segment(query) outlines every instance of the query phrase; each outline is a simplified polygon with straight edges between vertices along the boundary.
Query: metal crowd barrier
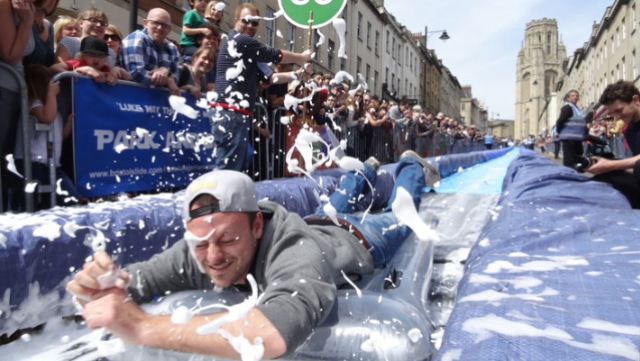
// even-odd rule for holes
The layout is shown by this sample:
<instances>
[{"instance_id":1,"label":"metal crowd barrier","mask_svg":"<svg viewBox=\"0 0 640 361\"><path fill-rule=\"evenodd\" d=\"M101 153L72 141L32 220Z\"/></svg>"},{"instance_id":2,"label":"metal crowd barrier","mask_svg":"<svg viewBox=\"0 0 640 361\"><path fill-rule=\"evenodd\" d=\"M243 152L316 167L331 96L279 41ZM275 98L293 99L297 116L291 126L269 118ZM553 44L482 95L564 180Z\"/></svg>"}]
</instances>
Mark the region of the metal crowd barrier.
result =
<instances>
[{"instance_id":1,"label":"metal crowd barrier","mask_svg":"<svg viewBox=\"0 0 640 361\"><path fill-rule=\"evenodd\" d=\"M630 150L624 146L624 136L621 134L616 134L611 137L606 139L612 152L616 158L620 159L627 158L633 156ZM554 153L555 147L555 142L549 142L545 143L545 147L548 152ZM560 155L562 152L560 149ZM585 147L586 150L586 144Z\"/></svg>"},{"instance_id":2,"label":"metal crowd barrier","mask_svg":"<svg viewBox=\"0 0 640 361\"><path fill-rule=\"evenodd\" d=\"M285 176L286 162L287 126L281 122L281 117L286 115L286 110L282 107L269 111L264 104L260 103L255 106L253 123L260 127L268 129L270 133L269 137L264 137L259 134L255 127L252 127L250 134L254 152L254 161L250 170L252 177L256 180L281 178ZM336 125L341 129L334 132L339 140L347 140L347 154L365 161L370 156L374 156L384 164L397 161L398 153L394 146L393 128L389 126L380 126L363 131L357 126L347 127L343 119L335 119ZM461 153L484 149L484 145L480 142L469 139L456 139L446 134L436 133L427 143L426 149L421 150L423 156L433 156L456 153ZM61 81L61 90L58 100L60 112L64 120L74 110L74 97L70 79L77 78L87 78L74 72L65 72L56 75L53 81ZM27 136L28 116L28 106L25 92L22 116L27 120L22 122L25 136L25 154L29 154L29 141ZM25 159L25 185L31 182L32 177L30 159ZM25 196L28 211L33 211L33 195L28 192ZM118 85L123 85L141 88L147 88L132 81L118 81ZM55 203L55 188L47 187L42 187L43 191L51 191L53 205ZM72 163L71 168L64 168L74 180L73 173L76 165ZM408 140L412 149L417 148L412 135ZM23 78L18 76L21 86L26 89ZM62 157L67 162L74 157ZM55 169L51 169L52 174L55 175ZM73 143L71 152L76 147Z\"/></svg>"}]
</instances>

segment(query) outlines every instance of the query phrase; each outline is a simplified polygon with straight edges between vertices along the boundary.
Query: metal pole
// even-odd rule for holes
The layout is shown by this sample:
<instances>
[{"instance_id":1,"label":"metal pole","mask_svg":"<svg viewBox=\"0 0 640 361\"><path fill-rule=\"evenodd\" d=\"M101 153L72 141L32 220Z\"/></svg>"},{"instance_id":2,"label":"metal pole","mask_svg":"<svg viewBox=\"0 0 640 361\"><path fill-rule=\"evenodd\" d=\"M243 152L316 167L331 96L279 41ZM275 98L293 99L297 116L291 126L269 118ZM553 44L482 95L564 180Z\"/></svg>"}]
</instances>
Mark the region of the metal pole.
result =
<instances>
[{"instance_id":1,"label":"metal pole","mask_svg":"<svg viewBox=\"0 0 640 361\"><path fill-rule=\"evenodd\" d=\"M137 29L138 5L138 0L130 0L129 24L129 34Z\"/></svg>"}]
</instances>

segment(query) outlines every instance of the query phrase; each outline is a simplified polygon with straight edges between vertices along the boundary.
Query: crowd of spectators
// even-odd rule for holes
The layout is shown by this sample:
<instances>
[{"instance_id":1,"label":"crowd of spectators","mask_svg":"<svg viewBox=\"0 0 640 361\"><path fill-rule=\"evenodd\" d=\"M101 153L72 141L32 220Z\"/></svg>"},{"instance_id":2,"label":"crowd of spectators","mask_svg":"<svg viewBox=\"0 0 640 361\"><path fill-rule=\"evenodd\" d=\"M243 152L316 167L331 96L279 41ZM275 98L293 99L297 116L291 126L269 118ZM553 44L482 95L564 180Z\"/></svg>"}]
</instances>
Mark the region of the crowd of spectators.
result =
<instances>
[{"instance_id":1,"label":"crowd of spectators","mask_svg":"<svg viewBox=\"0 0 640 361\"><path fill-rule=\"evenodd\" d=\"M47 75L45 79L58 72L74 71L90 77L96 81L114 84L119 80L131 80L147 86L167 88L171 94L189 93L198 98L215 89L217 61L224 32L220 28L224 7L221 1L191 0L192 10L186 12L182 20L182 33L179 42L169 39L173 22L167 10L158 8L149 10L141 28L126 35L111 22L101 9L91 8L80 12L77 17L61 16L53 23L48 20L58 6L58 0L0 0L1 61L24 75L23 65L34 65L29 72ZM288 127L307 125L328 129L330 142L346 141L348 155L365 160L373 155L384 163L395 162L403 151L413 148L423 157L489 148L485 138L486 132L463 124L441 113L435 115L424 112L421 107L404 100L384 99L369 92L365 84L346 80L318 72L310 74L312 70L286 61L279 61L269 81L261 80L261 85L255 87L256 99L250 138L254 150L253 165L246 169L256 180L285 175L285 154L292 141L286 139L289 133L281 120L284 115L293 120ZM51 157L59 170L61 157L60 144L67 137L74 118L72 114L64 119L56 111L52 116L40 117L38 109L54 109L60 105L54 100L60 85L52 83L45 87L39 82L27 84L31 94L40 94L29 98L30 122L56 124L51 129L55 141L48 142L44 133L35 130L31 135L32 143L31 160L34 180L48 185L48 162ZM25 155L15 141L18 130L20 96L18 86L3 72L0 79L1 104L6 111L0 124L1 130L3 209L21 210L22 195L14 192L23 188L22 181L9 171L8 155L16 157L16 173L23 173ZM86 201L72 183L64 181L61 189L74 196L59 199L58 204L68 205ZM241 29L255 30L258 18L236 19ZM313 100L286 106L285 96L303 98L308 94L313 94ZM36 208L45 208L52 205L42 200ZM52 146L55 154L40 151ZM265 146L267 142L275 143L267 152ZM276 170L267 174L267 168ZM37 85L43 89L31 89Z\"/></svg>"},{"instance_id":2,"label":"crowd of spectators","mask_svg":"<svg viewBox=\"0 0 640 361\"><path fill-rule=\"evenodd\" d=\"M30 157L32 179L42 185L50 184L49 163L55 164L58 193L68 197L58 197L57 205L71 205L87 201L60 168L61 158L65 153L63 140L68 136L74 118L72 114L62 119L58 110L60 105L56 100L60 87L59 83L51 81L53 74L64 71L74 71L92 78L96 81L115 85L118 80L131 80L150 86L167 87L172 94L179 95L181 88L199 97L213 88L215 66L221 32L219 28L224 2L199 0L190 2L194 10L185 14L184 29L193 41L192 48L185 47L196 61L183 61L187 58L180 55L179 44L167 38L173 28L171 16L163 9L151 9L143 22L143 28L125 36L117 26L110 23L107 15L101 9L91 8L80 12L77 17L59 16L55 22L48 20L56 10L59 0L0 0L0 61L7 70L0 72L0 105L3 111L0 127L2 194L0 210L20 211L24 209L24 185L20 175L24 173L24 157ZM27 97L30 128L30 151L25 154L21 140L22 134L20 123L21 97ZM51 207L46 196L41 196L36 187L36 209ZM200 11L201 21L189 29L187 22L195 10ZM24 78L28 94L21 94L19 79L13 75Z\"/></svg>"},{"instance_id":3,"label":"crowd of spectators","mask_svg":"<svg viewBox=\"0 0 640 361\"><path fill-rule=\"evenodd\" d=\"M316 72L306 84L308 93L314 93L305 115L300 114L305 103L292 102L296 107L284 107L284 98L286 94L298 98L305 97L301 89L305 86L296 80L290 84L286 93L282 88L267 88L265 97L269 114L276 108L291 116L300 123L305 123L320 128L324 127L329 128L338 140L346 140L347 147L346 154L364 161L373 155L383 163L395 162L404 151L411 149L424 157L466 152L507 145L508 139L494 137L490 130L480 130L474 125L464 125L459 121L440 112L435 115L424 111L420 105L412 104L406 99L396 100L375 95L362 86L354 87L354 85L337 79L328 74ZM277 130L281 114L269 115ZM280 65L290 71L291 65Z\"/></svg>"}]
</instances>

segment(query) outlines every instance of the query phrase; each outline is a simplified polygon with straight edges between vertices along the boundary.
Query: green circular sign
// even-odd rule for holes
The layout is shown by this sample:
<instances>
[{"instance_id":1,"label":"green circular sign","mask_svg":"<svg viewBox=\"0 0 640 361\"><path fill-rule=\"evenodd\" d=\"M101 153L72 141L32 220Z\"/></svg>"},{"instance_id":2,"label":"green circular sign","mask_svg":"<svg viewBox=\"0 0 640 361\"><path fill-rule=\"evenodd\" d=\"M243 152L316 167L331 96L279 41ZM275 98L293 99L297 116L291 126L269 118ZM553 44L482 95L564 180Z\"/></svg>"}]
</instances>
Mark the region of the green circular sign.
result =
<instances>
[{"instance_id":1,"label":"green circular sign","mask_svg":"<svg viewBox=\"0 0 640 361\"><path fill-rule=\"evenodd\" d=\"M312 28L319 28L329 23L342 12L348 0L278 0L279 5L288 21L299 27L305 28L309 28L309 18L310 12L313 12L313 17Z\"/></svg>"}]
</instances>

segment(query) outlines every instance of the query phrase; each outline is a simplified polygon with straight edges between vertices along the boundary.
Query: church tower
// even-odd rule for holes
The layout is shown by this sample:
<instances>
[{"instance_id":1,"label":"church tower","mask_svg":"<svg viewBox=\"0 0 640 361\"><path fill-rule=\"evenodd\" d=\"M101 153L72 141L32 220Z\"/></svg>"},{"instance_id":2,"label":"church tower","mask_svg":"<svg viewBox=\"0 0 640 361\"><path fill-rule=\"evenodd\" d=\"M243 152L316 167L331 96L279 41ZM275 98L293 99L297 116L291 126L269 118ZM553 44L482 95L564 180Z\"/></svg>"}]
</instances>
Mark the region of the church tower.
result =
<instances>
[{"instance_id":1,"label":"church tower","mask_svg":"<svg viewBox=\"0 0 640 361\"><path fill-rule=\"evenodd\" d=\"M561 77L563 71L561 66L566 58L566 48L559 37L557 23L555 19L544 18L540 20L534 20L526 24L525 37L522 48L518 54L516 74L516 108L515 131L514 135L516 139L525 139L530 133L536 136L547 131L550 135L550 128L555 122L557 115L555 111L556 97L556 84Z\"/></svg>"}]
</instances>

